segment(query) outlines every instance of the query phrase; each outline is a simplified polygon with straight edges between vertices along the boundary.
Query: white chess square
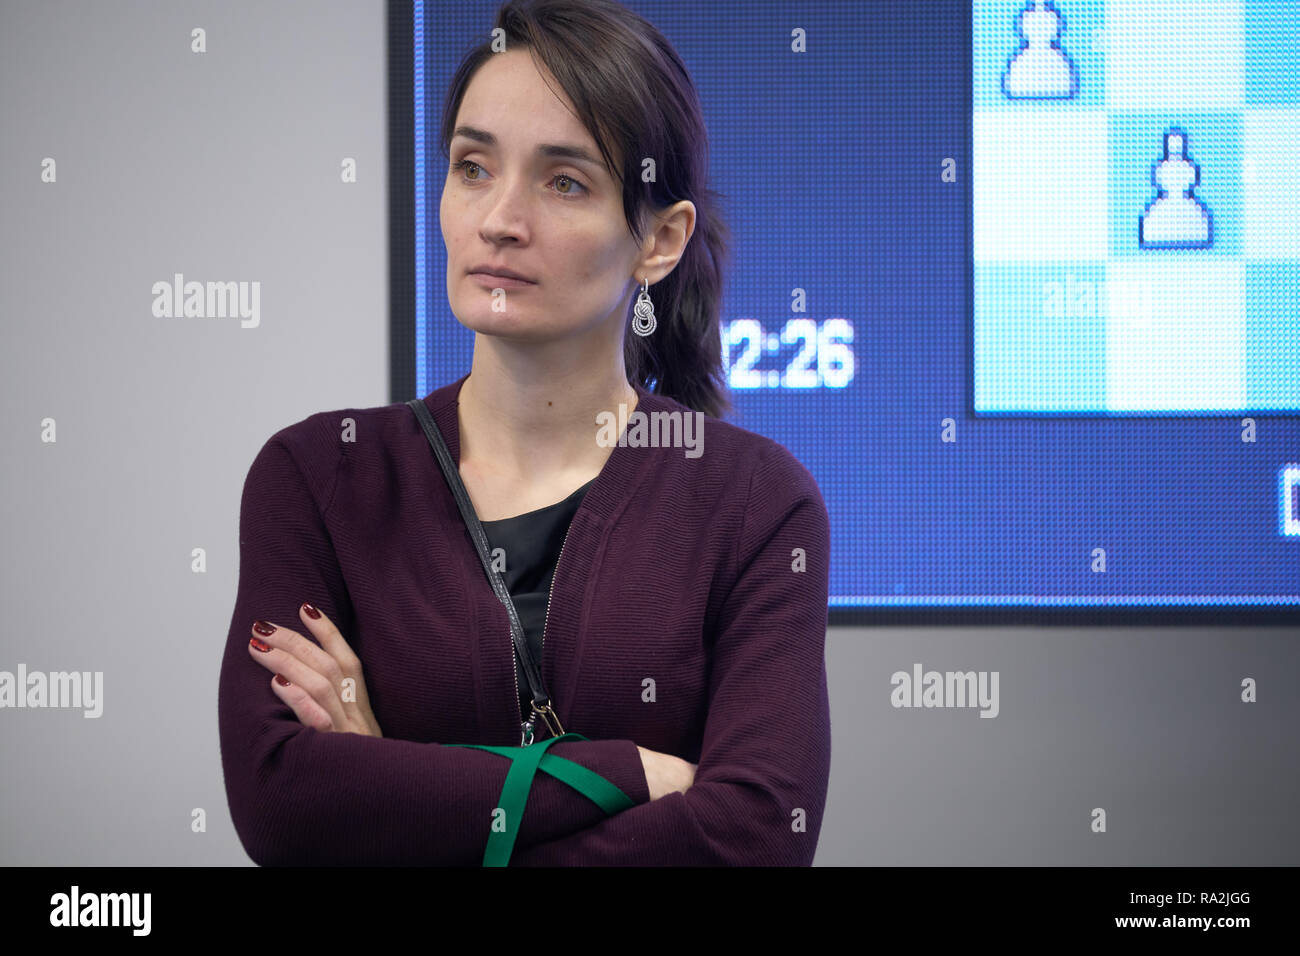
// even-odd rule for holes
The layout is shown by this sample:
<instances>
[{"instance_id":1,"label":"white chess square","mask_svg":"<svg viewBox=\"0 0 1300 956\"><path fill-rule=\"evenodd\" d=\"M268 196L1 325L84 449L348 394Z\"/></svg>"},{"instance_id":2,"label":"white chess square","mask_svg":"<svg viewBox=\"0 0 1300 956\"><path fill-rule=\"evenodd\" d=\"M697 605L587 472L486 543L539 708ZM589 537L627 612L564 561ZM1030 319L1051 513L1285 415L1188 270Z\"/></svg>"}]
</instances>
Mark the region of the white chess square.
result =
<instances>
[{"instance_id":1,"label":"white chess square","mask_svg":"<svg viewBox=\"0 0 1300 956\"><path fill-rule=\"evenodd\" d=\"M1238 258L1180 257L1176 251L1110 262L1107 268L1107 283L1112 299L1141 289L1141 308L1125 308L1115 301L1110 302L1106 331L1106 408L1115 411L1233 409L1246 406L1245 262Z\"/></svg>"},{"instance_id":2,"label":"white chess square","mask_svg":"<svg viewBox=\"0 0 1300 956\"><path fill-rule=\"evenodd\" d=\"M1107 109L1120 112L1237 111L1244 102L1244 9L1241 0L1106 0L1106 20L1103 39Z\"/></svg>"},{"instance_id":3,"label":"white chess square","mask_svg":"<svg viewBox=\"0 0 1300 956\"><path fill-rule=\"evenodd\" d=\"M1242 135L1243 253L1248 260L1300 260L1300 162L1297 158L1296 147L1300 142L1300 110L1248 110L1243 114Z\"/></svg>"},{"instance_id":4,"label":"white chess square","mask_svg":"<svg viewBox=\"0 0 1300 956\"><path fill-rule=\"evenodd\" d=\"M973 119L973 194L974 258L979 261L1106 260L1108 256L1108 119L1104 111L1056 111L1033 107L1023 112L975 112Z\"/></svg>"}]
</instances>

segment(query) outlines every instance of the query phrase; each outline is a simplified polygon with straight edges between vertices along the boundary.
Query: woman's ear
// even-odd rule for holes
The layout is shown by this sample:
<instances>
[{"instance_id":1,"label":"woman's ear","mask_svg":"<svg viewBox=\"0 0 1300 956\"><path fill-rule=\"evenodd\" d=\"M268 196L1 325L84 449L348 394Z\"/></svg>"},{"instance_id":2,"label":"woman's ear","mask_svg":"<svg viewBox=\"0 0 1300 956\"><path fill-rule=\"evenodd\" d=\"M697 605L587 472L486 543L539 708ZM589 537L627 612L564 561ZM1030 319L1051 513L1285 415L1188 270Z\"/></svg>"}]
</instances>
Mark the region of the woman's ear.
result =
<instances>
[{"instance_id":1,"label":"woman's ear","mask_svg":"<svg viewBox=\"0 0 1300 956\"><path fill-rule=\"evenodd\" d=\"M684 200L653 214L652 227L642 246L643 254L636 264L635 276L639 280L648 279L652 285L668 275L680 260L694 232L696 221L696 210L693 203Z\"/></svg>"}]
</instances>

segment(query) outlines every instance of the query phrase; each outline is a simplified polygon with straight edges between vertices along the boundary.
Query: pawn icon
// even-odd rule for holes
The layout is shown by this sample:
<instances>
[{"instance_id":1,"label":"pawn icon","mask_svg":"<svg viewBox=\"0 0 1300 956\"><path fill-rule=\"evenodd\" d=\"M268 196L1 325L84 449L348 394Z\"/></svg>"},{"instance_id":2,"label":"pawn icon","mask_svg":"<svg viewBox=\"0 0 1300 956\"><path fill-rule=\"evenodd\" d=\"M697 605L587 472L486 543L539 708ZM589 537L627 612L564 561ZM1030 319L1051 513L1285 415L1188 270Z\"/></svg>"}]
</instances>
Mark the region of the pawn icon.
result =
<instances>
[{"instance_id":1,"label":"pawn icon","mask_svg":"<svg viewBox=\"0 0 1300 956\"><path fill-rule=\"evenodd\" d=\"M1065 19L1052 1L1026 3L1016 18L1016 31L1022 39L1022 44L1011 57L1001 79L1002 92L1010 99L1071 99L1077 94L1079 87L1078 73L1074 63L1060 47L1058 38L1065 28Z\"/></svg>"},{"instance_id":2,"label":"pawn icon","mask_svg":"<svg viewBox=\"0 0 1300 956\"><path fill-rule=\"evenodd\" d=\"M1152 181L1159 193L1139 217L1139 247L1146 249L1186 249L1209 248L1213 240L1213 224L1210 210L1192 193L1200 179L1200 169L1187 153L1187 136L1181 128L1173 127L1164 134L1164 156L1152 167Z\"/></svg>"}]
</instances>

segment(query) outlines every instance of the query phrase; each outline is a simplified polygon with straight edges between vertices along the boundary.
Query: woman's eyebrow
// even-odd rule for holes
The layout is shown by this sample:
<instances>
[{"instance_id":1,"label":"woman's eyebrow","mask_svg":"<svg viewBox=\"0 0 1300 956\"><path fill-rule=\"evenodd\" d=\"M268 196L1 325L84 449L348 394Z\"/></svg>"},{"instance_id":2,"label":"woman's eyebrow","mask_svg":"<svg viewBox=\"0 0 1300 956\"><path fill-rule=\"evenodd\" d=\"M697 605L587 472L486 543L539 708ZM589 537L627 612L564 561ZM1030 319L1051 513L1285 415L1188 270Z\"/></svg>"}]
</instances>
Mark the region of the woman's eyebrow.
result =
<instances>
[{"instance_id":1,"label":"woman's eyebrow","mask_svg":"<svg viewBox=\"0 0 1300 956\"><path fill-rule=\"evenodd\" d=\"M608 174L609 170L605 163L581 146L570 144L542 144L536 149L539 155L554 158L565 158L588 164L604 171ZM457 126L452 137L462 136L492 148L498 147L498 140L492 133L470 126Z\"/></svg>"}]
</instances>

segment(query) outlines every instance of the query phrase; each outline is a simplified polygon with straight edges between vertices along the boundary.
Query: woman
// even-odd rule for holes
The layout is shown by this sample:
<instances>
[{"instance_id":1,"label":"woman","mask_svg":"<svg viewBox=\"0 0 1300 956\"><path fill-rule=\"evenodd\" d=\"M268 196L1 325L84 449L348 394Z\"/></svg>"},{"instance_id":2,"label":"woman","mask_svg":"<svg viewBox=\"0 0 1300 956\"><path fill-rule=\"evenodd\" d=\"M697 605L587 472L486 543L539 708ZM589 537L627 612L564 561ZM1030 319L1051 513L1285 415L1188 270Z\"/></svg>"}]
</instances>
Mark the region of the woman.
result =
<instances>
[{"instance_id":1,"label":"woman","mask_svg":"<svg viewBox=\"0 0 1300 956\"><path fill-rule=\"evenodd\" d=\"M715 418L724 408L718 317L726 234L706 188L706 137L696 93L677 55L653 26L610 0L507 2L496 17L506 48L473 50L455 76L443 115L442 145L450 161L440 209L452 312L477 334L470 373L422 399L444 437L499 562L562 728L588 738L557 741L549 750L612 781L635 805L611 816L562 781L538 772L517 830L514 865L810 864L816 848L829 773L830 735L824 658L829 548L828 516L812 476L780 445ZM252 462L241 505L241 579L219 686L222 758L233 821L246 850L258 864L479 864L509 764L502 756L453 743L520 747L531 713L505 610L484 574L452 494L412 410L401 404L319 413L275 433ZM630 322L632 299L652 287L653 317Z\"/></svg>"}]
</instances>

